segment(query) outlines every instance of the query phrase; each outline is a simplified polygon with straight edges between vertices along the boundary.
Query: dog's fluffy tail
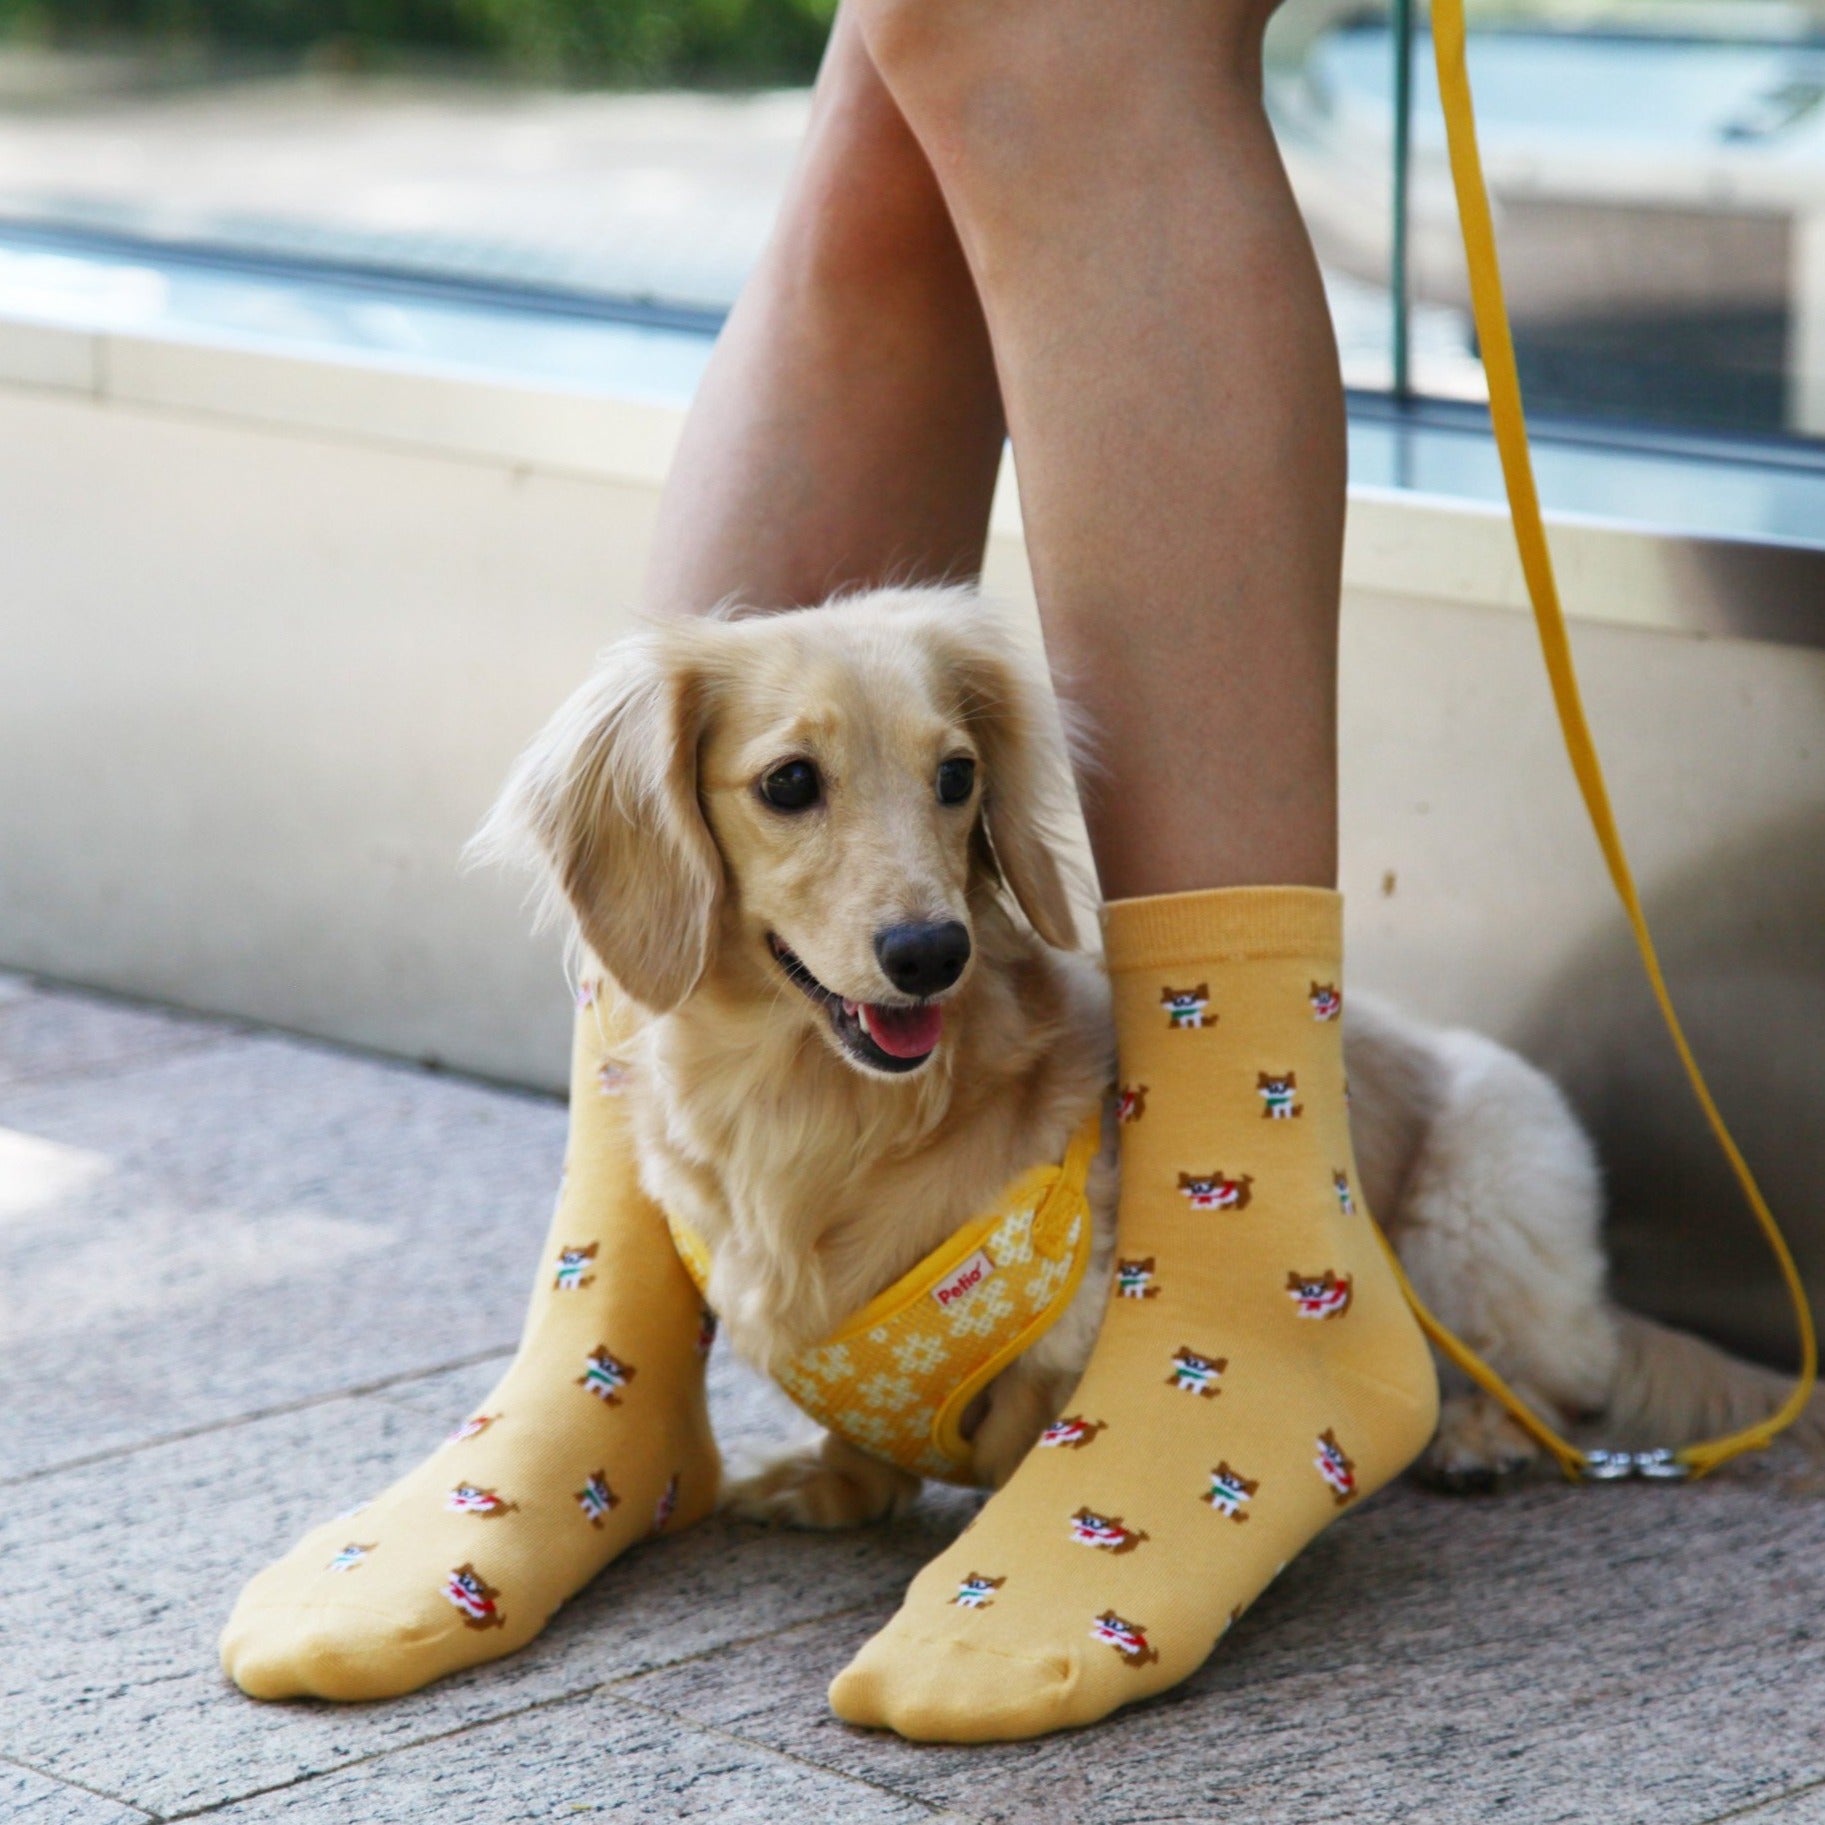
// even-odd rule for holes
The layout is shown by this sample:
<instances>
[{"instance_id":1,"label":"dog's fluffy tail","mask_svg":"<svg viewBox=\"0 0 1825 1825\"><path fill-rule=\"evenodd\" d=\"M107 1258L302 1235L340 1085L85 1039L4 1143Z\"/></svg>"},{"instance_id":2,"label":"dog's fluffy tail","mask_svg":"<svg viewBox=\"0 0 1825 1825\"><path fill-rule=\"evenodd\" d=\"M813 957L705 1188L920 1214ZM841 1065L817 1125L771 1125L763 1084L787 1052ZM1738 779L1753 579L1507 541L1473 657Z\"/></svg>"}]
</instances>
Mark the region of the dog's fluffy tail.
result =
<instances>
[{"instance_id":1,"label":"dog's fluffy tail","mask_svg":"<svg viewBox=\"0 0 1825 1825\"><path fill-rule=\"evenodd\" d=\"M1792 1385L1791 1378L1744 1361L1699 1337L1629 1312L1615 1312L1621 1350L1610 1406L1604 1421L1605 1443L1636 1449L1680 1445L1732 1432L1767 1417L1783 1403ZM1814 1453L1825 1454L1825 1392L1816 1393L1788 1434Z\"/></svg>"}]
</instances>

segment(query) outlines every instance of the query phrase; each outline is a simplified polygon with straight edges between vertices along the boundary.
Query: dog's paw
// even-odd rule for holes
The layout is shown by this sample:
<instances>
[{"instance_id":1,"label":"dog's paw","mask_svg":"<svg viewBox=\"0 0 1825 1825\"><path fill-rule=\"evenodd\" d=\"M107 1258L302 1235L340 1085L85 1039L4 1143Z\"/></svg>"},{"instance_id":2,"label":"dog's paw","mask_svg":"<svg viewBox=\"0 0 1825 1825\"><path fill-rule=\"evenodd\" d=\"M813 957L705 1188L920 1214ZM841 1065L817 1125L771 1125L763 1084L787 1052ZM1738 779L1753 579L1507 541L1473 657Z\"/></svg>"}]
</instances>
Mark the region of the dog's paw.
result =
<instances>
[{"instance_id":1,"label":"dog's paw","mask_svg":"<svg viewBox=\"0 0 1825 1825\"><path fill-rule=\"evenodd\" d=\"M1513 1485L1534 1469L1541 1459L1541 1447L1511 1419L1500 1403L1479 1391L1447 1397L1441 1405L1439 1426L1430 1444L1413 1467L1413 1476L1430 1487L1450 1494L1493 1494Z\"/></svg>"},{"instance_id":2,"label":"dog's paw","mask_svg":"<svg viewBox=\"0 0 1825 1825\"><path fill-rule=\"evenodd\" d=\"M736 1517L769 1525L829 1530L853 1527L898 1515L913 1503L922 1481L910 1472L865 1455L828 1435L821 1445L788 1454L727 1485L720 1506Z\"/></svg>"}]
</instances>

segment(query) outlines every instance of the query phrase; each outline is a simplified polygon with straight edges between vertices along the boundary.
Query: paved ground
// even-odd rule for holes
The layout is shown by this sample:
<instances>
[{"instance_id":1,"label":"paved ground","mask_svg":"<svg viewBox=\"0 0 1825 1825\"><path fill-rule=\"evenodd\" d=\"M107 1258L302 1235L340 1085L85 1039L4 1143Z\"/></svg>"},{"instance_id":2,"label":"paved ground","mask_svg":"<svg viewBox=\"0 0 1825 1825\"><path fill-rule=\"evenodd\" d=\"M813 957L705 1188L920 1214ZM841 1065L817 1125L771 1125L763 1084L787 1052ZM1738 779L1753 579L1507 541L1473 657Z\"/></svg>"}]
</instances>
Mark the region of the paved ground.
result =
<instances>
[{"instance_id":1,"label":"paved ground","mask_svg":"<svg viewBox=\"0 0 1825 1825\"><path fill-rule=\"evenodd\" d=\"M1690 1489L1540 1487L1500 1501L1457 1503L1398 1487L1330 1531L1283 1578L1186 1688L1097 1728L1032 1745L962 1750L914 1747L838 1725L821 1701L826 1677L891 1608L911 1570L961 1523L967 1498L932 1500L899 1526L828 1539L716 1522L634 1553L566 1609L543 1639L510 1661L391 1704L256 1706L216 1671L212 1641L239 1581L315 1519L366 1495L429 1449L490 1379L511 1347L557 1170L564 1116L557 1105L234 1027L0 981L0 1799L0 1819L25 1825L123 1825L152 1817L371 1823L562 1819L897 1822L927 1819L1102 1825L1245 1819L1256 1825L1472 1821L1820 1825L1825 1811L1825 1475L1785 1454ZM725 1439L763 1441L782 1424L772 1396L719 1362L716 1403Z\"/></svg>"}]
</instances>

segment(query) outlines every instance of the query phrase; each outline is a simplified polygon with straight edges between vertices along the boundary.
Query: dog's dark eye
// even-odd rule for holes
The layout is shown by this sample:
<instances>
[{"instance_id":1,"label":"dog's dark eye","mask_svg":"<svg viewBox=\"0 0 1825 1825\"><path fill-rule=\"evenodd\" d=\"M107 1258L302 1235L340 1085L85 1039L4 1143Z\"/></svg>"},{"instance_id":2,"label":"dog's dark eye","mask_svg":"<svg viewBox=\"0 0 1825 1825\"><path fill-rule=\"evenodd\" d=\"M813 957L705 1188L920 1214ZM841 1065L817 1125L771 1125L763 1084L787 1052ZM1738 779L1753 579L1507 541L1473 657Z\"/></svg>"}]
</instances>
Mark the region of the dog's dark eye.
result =
<instances>
[{"instance_id":1,"label":"dog's dark eye","mask_svg":"<svg viewBox=\"0 0 1825 1825\"><path fill-rule=\"evenodd\" d=\"M821 794L821 781L816 767L807 760L795 760L778 767L760 780L759 789L762 800L780 811L795 812L806 810L817 803Z\"/></svg>"},{"instance_id":2,"label":"dog's dark eye","mask_svg":"<svg viewBox=\"0 0 1825 1825\"><path fill-rule=\"evenodd\" d=\"M941 763L937 772L936 790L939 801L946 805L960 805L968 800L973 790L975 775L975 761L965 758L952 758Z\"/></svg>"}]
</instances>

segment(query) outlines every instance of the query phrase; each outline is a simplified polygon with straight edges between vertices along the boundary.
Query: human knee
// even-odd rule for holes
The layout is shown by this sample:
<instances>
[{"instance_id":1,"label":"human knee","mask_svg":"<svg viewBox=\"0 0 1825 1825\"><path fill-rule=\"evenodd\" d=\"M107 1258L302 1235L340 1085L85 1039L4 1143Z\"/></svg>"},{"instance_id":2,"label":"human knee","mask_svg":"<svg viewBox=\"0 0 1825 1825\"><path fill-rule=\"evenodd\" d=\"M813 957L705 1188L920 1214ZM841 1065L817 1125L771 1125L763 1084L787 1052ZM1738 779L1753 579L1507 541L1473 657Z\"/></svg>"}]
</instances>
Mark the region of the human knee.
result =
<instances>
[{"instance_id":1,"label":"human knee","mask_svg":"<svg viewBox=\"0 0 1825 1825\"><path fill-rule=\"evenodd\" d=\"M1087 146L1179 103L1204 112L1223 107L1226 95L1258 93L1262 34L1280 0L1218 0L1192 9L1172 0L1146 0L1112 9L1105 0L852 0L869 52L903 112L940 168L960 161L977 166L1003 159L1024 167L1056 145Z\"/></svg>"},{"instance_id":2,"label":"human knee","mask_svg":"<svg viewBox=\"0 0 1825 1825\"><path fill-rule=\"evenodd\" d=\"M776 250L816 284L874 283L893 274L921 270L920 250L941 257L955 254L954 231L930 163L856 39L854 57L836 45L819 87L815 117L794 194L779 221Z\"/></svg>"}]
</instances>

